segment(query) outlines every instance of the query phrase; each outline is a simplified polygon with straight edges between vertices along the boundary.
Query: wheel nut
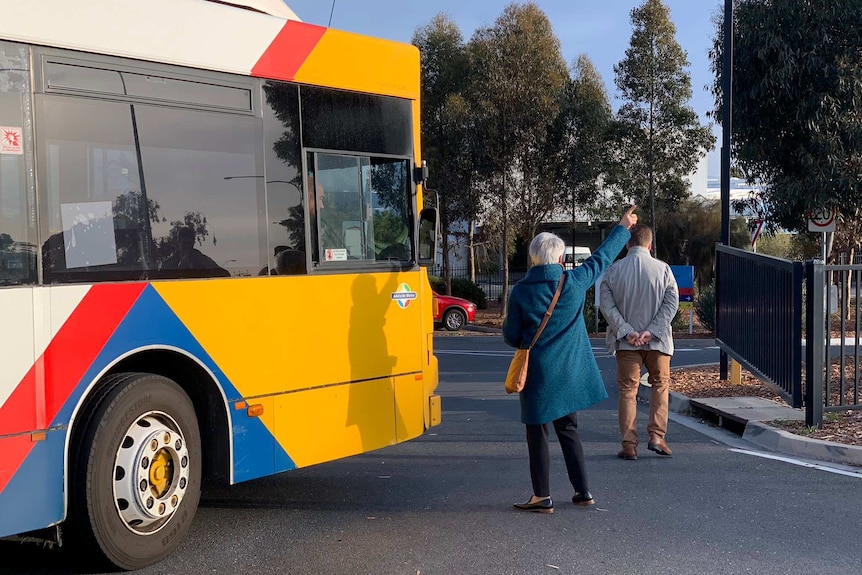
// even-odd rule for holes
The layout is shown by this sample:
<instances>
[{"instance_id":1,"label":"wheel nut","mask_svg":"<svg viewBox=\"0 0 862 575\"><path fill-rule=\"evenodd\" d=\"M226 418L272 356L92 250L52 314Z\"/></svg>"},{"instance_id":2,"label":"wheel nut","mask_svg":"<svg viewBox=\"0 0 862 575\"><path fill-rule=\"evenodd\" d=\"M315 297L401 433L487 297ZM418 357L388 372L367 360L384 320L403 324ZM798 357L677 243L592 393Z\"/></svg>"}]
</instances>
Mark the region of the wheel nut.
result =
<instances>
[{"instance_id":1,"label":"wheel nut","mask_svg":"<svg viewBox=\"0 0 862 575\"><path fill-rule=\"evenodd\" d=\"M157 450L159 445L157 440L155 439L153 439L150 444L150 448L154 451Z\"/></svg>"},{"instance_id":2,"label":"wheel nut","mask_svg":"<svg viewBox=\"0 0 862 575\"><path fill-rule=\"evenodd\" d=\"M148 497L146 503L147 510L148 509L152 509L152 508L154 504L154 500L152 497Z\"/></svg>"},{"instance_id":3,"label":"wheel nut","mask_svg":"<svg viewBox=\"0 0 862 575\"><path fill-rule=\"evenodd\" d=\"M146 491L148 484L146 479L142 479L140 483L140 490L143 491L141 492Z\"/></svg>"},{"instance_id":4,"label":"wheel nut","mask_svg":"<svg viewBox=\"0 0 862 575\"><path fill-rule=\"evenodd\" d=\"M186 485L186 477L185 479L184 477L180 479L179 486L181 489L185 489Z\"/></svg>"},{"instance_id":5,"label":"wheel nut","mask_svg":"<svg viewBox=\"0 0 862 575\"><path fill-rule=\"evenodd\" d=\"M175 443L175 448L178 452L179 451L182 449L182 439L177 439Z\"/></svg>"},{"instance_id":6,"label":"wheel nut","mask_svg":"<svg viewBox=\"0 0 862 575\"><path fill-rule=\"evenodd\" d=\"M146 457L144 457L141 462L141 465L143 469L147 469L149 466L149 459Z\"/></svg>"}]
</instances>

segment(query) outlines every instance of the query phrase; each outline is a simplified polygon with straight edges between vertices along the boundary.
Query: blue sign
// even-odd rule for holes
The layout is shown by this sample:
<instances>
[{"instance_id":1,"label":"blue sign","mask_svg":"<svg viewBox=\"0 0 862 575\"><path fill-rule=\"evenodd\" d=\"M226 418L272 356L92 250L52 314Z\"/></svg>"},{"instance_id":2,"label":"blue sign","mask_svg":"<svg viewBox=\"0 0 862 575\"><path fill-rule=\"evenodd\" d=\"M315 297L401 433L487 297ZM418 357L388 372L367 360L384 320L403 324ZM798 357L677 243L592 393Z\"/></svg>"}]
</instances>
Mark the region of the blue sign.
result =
<instances>
[{"instance_id":1,"label":"blue sign","mask_svg":"<svg viewBox=\"0 0 862 575\"><path fill-rule=\"evenodd\" d=\"M670 266L672 272L678 285L680 309L692 309L694 298L694 266Z\"/></svg>"}]
</instances>

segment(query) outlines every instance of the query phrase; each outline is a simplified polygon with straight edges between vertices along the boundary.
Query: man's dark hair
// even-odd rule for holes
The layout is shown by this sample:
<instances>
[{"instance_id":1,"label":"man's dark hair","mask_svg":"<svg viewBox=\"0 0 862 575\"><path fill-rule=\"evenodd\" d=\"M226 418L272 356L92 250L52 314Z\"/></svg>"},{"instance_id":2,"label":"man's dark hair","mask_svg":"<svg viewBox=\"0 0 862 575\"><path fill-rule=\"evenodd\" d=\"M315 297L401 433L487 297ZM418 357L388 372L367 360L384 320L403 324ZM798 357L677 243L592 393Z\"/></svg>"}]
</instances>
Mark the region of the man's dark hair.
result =
<instances>
[{"instance_id":1,"label":"man's dark hair","mask_svg":"<svg viewBox=\"0 0 862 575\"><path fill-rule=\"evenodd\" d=\"M644 224L636 224L630 229L631 237L629 241L629 245L634 246L649 247L653 239L653 233L650 227Z\"/></svg>"}]
</instances>

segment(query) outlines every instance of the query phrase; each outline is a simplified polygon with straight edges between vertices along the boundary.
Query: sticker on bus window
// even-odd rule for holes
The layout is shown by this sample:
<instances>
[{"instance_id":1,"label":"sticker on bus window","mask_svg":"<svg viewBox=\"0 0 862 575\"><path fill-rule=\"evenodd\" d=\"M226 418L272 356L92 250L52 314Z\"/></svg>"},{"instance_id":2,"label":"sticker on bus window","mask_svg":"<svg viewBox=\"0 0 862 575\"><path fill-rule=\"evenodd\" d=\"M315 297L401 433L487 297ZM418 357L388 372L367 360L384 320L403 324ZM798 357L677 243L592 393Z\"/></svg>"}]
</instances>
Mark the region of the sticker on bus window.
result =
<instances>
[{"instance_id":1,"label":"sticker on bus window","mask_svg":"<svg viewBox=\"0 0 862 575\"><path fill-rule=\"evenodd\" d=\"M23 131L21 127L16 127L0 126L0 154L23 155Z\"/></svg>"},{"instance_id":2,"label":"sticker on bus window","mask_svg":"<svg viewBox=\"0 0 862 575\"><path fill-rule=\"evenodd\" d=\"M66 268L69 269L117 263L117 252L111 201L93 202L61 204L61 210Z\"/></svg>"},{"instance_id":3,"label":"sticker on bus window","mask_svg":"<svg viewBox=\"0 0 862 575\"><path fill-rule=\"evenodd\" d=\"M328 248L324 250L325 252L325 261L347 261L347 249L343 248L337 249Z\"/></svg>"}]
</instances>

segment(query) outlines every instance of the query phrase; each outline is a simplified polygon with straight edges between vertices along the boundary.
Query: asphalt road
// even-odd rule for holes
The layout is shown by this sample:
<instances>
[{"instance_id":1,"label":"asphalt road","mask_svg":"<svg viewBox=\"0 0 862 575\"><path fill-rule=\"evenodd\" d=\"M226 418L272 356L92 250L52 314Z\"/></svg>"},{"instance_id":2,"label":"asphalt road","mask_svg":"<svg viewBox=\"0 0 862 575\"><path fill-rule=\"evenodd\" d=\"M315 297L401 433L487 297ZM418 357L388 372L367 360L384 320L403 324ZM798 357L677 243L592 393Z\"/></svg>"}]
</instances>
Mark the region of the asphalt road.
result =
<instances>
[{"instance_id":1,"label":"asphalt road","mask_svg":"<svg viewBox=\"0 0 862 575\"><path fill-rule=\"evenodd\" d=\"M858 543L858 518L862 512L859 475L838 473L759 456L732 434L674 416L667 438L675 457L663 459L643 449L638 461L623 461L614 456L618 448L613 360L597 348L597 358L612 398L578 415L592 490L598 504L585 509L567 505L571 492L557 445L552 445L552 490L557 509L552 516L511 511L510 505L529 496L529 473L517 398L504 394L502 381L511 353L497 337L435 337L436 352L440 361L443 423L417 440L353 458L209 492L196 517L194 530L174 555L140 574L343 574L348 575L515 574L807 574L819 572L856 575L862 571L862 547ZM0 573L70 574L83 572L67 564L63 553L0 542ZM713 362L718 351L680 341L675 365ZM645 409L639 423L645 427Z\"/></svg>"}]
</instances>

